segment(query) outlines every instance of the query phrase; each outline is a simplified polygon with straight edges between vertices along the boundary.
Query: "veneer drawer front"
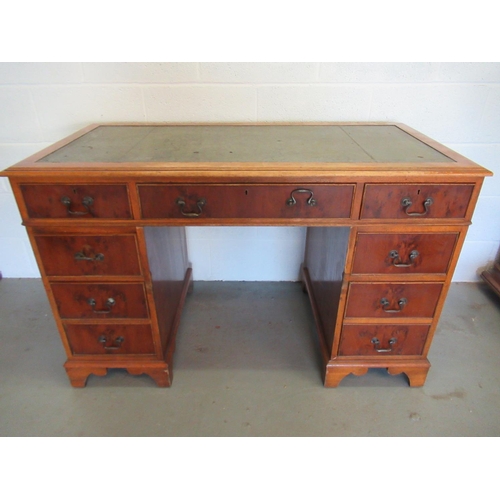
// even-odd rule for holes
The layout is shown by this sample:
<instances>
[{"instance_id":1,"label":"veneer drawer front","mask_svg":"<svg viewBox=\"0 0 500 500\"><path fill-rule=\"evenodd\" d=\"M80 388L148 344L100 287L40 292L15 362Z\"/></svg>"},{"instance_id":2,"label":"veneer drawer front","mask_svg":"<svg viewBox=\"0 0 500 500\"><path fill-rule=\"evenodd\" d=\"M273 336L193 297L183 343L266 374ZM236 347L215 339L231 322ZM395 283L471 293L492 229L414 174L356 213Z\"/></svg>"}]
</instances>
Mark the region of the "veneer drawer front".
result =
<instances>
[{"instance_id":1,"label":"veneer drawer front","mask_svg":"<svg viewBox=\"0 0 500 500\"><path fill-rule=\"evenodd\" d=\"M186 185L182 186L172 185L140 185L138 189L141 205L142 217L147 219L164 218L291 218L350 218L354 185L342 184L340 185Z\"/></svg>"},{"instance_id":2,"label":"veneer drawer front","mask_svg":"<svg viewBox=\"0 0 500 500\"><path fill-rule=\"evenodd\" d=\"M374 318L395 319L399 317L411 317L432 318L443 287L441 283L350 283L345 318Z\"/></svg>"},{"instance_id":3,"label":"veneer drawer front","mask_svg":"<svg viewBox=\"0 0 500 500\"><path fill-rule=\"evenodd\" d=\"M441 218L464 218L472 195L474 184L442 184L438 185L430 184L404 184L400 185L394 184L367 184L365 188L361 214L361 219L400 219L413 220Z\"/></svg>"},{"instance_id":4,"label":"veneer drawer front","mask_svg":"<svg viewBox=\"0 0 500 500\"><path fill-rule=\"evenodd\" d=\"M446 274L458 237L458 233L429 233L385 234L358 233L352 270L353 274L373 273L394 274L410 274L415 273Z\"/></svg>"},{"instance_id":5,"label":"veneer drawer front","mask_svg":"<svg viewBox=\"0 0 500 500\"><path fill-rule=\"evenodd\" d=\"M92 185L36 184L22 184L20 188L23 195L27 210L30 218L49 218L81 219L92 218L101 219L105 218L114 219L128 219L132 217L129 202L127 185L108 185L96 184Z\"/></svg>"},{"instance_id":6,"label":"veneer drawer front","mask_svg":"<svg viewBox=\"0 0 500 500\"><path fill-rule=\"evenodd\" d=\"M422 354L429 329L429 325L344 325L341 335L339 347L339 356L367 356L418 355Z\"/></svg>"},{"instance_id":7,"label":"veneer drawer front","mask_svg":"<svg viewBox=\"0 0 500 500\"><path fill-rule=\"evenodd\" d=\"M144 288L143 284L102 284L54 283L51 287L58 309L60 317L64 319L85 318L103 319L116 318L149 318Z\"/></svg>"},{"instance_id":8,"label":"veneer drawer front","mask_svg":"<svg viewBox=\"0 0 500 500\"><path fill-rule=\"evenodd\" d=\"M81 324L66 324L65 327L68 340L74 355L86 354L103 354L108 355L131 354L154 354L154 347L150 325L139 325Z\"/></svg>"},{"instance_id":9,"label":"veneer drawer front","mask_svg":"<svg viewBox=\"0 0 500 500\"><path fill-rule=\"evenodd\" d=\"M92 276L125 275L137 276L141 274L135 235L122 235L102 236L92 235L58 236L39 236L34 237L43 262L45 273L49 276Z\"/></svg>"}]
</instances>

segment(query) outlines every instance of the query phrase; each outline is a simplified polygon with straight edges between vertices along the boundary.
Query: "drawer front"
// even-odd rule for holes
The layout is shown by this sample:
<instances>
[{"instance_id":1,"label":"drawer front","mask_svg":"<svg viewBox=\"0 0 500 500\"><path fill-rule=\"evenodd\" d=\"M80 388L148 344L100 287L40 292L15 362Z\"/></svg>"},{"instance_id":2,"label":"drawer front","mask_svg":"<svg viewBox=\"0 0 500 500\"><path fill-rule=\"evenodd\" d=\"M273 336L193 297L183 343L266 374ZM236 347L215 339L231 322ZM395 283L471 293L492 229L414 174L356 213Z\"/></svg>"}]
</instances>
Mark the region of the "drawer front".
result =
<instances>
[{"instance_id":1,"label":"drawer front","mask_svg":"<svg viewBox=\"0 0 500 500\"><path fill-rule=\"evenodd\" d=\"M362 283L350 283L345 318L374 318L395 319L399 317L413 317L432 318L434 314L443 285L439 283L380 283L376 284Z\"/></svg>"},{"instance_id":2,"label":"drawer front","mask_svg":"<svg viewBox=\"0 0 500 500\"><path fill-rule=\"evenodd\" d=\"M123 185L56 185L24 184L20 186L27 209L30 218L57 218L76 219L95 218L128 219L132 218L130 207L127 187Z\"/></svg>"},{"instance_id":3,"label":"drawer front","mask_svg":"<svg viewBox=\"0 0 500 500\"><path fill-rule=\"evenodd\" d=\"M154 354L154 347L150 325L126 325L94 324L90 325L74 324L66 324L65 327L68 340L74 355L84 354L102 354L106 355L133 354Z\"/></svg>"},{"instance_id":4,"label":"drawer front","mask_svg":"<svg viewBox=\"0 0 500 500\"><path fill-rule=\"evenodd\" d=\"M403 185L390 184L386 185L368 184L365 189L361 215L361 219L395 219L418 220L428 218L464 218L470 201L474 185L445 184L437 185L424 184L420 185L411 184Z\"/></svg>"},{"instance_id":5,"label":"drawer front","mask_svg":"<svg viewBox=\"0 0 500 500\"><path fill-rule=\"evenodd\" d=\"M282 185L267 186L255 185L190 185L186 186L164 185L140 185L138 188L141 204L142 217L147 219L160 218L316 218L350 218L354 185L302 185L298 186Z\"/></svg>"},{"instance_id":6,"label":"drawer front","mask_svg":"<svg viewBox=\"0 0 500 500\"><path fill-rule=\"evenodd\" d=\"M430 234L413 233L403 234L378 234L358 233L352 270L352 274L372 273L395 274L427 273L432 274L446 274L458 237L458 233Z\"/></svg>"},{"instance_id":7,"label":"drawer front","mask_svg":"<svg viewBox=\"0 0 500 500\"><path fill-rule=\"evenodd\" d=\"M96 236L79 236L36 236L35 240L42 259L45 272L48 276L95 276L118 275L131 275L135 276L141 274L135 236L131 235Z\"/></svg>"},{"instance_id":8,"label":"drawer front","mask_svg":"<svg viewBox=\"0 0 500 500\"><path fill-rule=\"evenodd\" d=\"M342 330L339 347L339 356L379 356L402 355L421 355L423 351L425 342L429 331L429 326L425 325L345 325Z\"/></svg>"},{"instance_id":9,"label":"drawer front","mask_svg":"<svg viewBox=\"0 0 500 500\"><path fill-rule=\"evenodd\" d=\"M51 288L57 305L60 317L64 319L81 318L107 319L112 318L149 318L144 288L143 284L98 284L54 283Z\"/></svg>"}]
</instances>

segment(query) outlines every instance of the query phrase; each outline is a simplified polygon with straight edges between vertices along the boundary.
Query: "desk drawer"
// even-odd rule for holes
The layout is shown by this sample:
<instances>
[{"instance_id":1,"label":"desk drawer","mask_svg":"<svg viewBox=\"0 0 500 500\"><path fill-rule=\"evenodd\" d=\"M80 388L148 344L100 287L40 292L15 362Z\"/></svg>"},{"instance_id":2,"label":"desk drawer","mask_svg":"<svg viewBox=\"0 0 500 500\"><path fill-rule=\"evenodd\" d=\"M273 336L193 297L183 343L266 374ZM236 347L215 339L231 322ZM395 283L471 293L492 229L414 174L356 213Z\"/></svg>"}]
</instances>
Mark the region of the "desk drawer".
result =
<instances>
[{"instance_id":1,"label":"desk drawer","mask_svg":"<svg viewBox=\"0 0 500 500\"><path fill-rule=\"evenodd\" d=\"M429 218L464 218L466 214L474 186L466 184L443 184L439 185L423 184L419 185L411 184L398 185L394 184L367 184L365 189L361 214L361 219L396 219L417 220Z\"/></svg>"},{"instance_id":2,"label":"desk drawer","mask_svg":"<svg viewBox=\"0 0 500 500\"><path fill-rule=\"evenodd\" d=\"M420 355L422 354L429 329L429 325L345 325L342 330L339 347L339 356L380 356L403 355Z\"/></svg>"},{"instance_id":3,"label":"desk drawer","mask_svg":"<svg viewBox=\"0 0 500 500\"><path fill-rule=\"evenodd\" d=\"M415 273L446 274L458 237L458 233L432 233L380 234L358 233L352 270L352 274L369 274L373 273L392 274L410 274Z\"/></svg>"},{"instance_id":4,"label":"desk drawer","mask_svg":"<svg viewBox=\"0 0 500 500\"><path fill-rule=\"evenodd\" d=\"M375 284L363 283L350 283L345 318L374 318L395 319L399 317L411 317L432 318L443 287L441 283L379 283Z\"/></svg>"},{"instance_id":5,"label":"desk drawer","mask_svg":"<svg viewBox=\"0 0 500 500\"><path fill-rule=\"evenodd\" d=\"M142 217L147 219L164 218L215 218L219 219L230 218L350 218L354 185L206 185L139 185L138 189L141 205Z\"/></svg>"},{"instance_id":6,"label":"desk drawer","mask_svg":"<svg viewBox=\"0 0 500 500\"><path fill-rule=\"evenodd\" d=\"M127 186L123 185L74 185L22 184L20 188L24 198L29 217L34 218L55 218L78 219L92 218L131 219L131 214Z\"/></svg>"},{"instance_id":7,"label":"desk drawer","mask_svg":"<svg viewBox=\"0 0 500 500\"><path fill-rule=\"evenodd\" d=\"M109 236L85 235L63 236L47 236L37 235L35 240L42 259L45 272L48 276L92 276L125 275L137 276L141 274L135 235L115 235Z\"/></svg>"},{"instance_id":8,"label":"desk drawer","mask_svg":"<svg viewBox=\"0 0 500 500\"><path fill-rule=\"evenodd\" d=\"M150 325L142 325L84 324L66 324L65 327L68 340L74 355L85 354L117 355L124 354L154 354L154 347Z\"/></svg>"},{"instance_id":9,"label":"desk drawer","mask_svg":"<svg viewBox=\"0 0 500 500\"><path fill-rule=\"evenodd\" d=\"M85 318L101 319L118 318L148 318L149 316L146 302L146 298L143 284L121 284L110 283L102 284L92 283L88 284L70 283L53 283L51 287L58 309L60 317L64 319Z\"/></svg>"}]
</instances>

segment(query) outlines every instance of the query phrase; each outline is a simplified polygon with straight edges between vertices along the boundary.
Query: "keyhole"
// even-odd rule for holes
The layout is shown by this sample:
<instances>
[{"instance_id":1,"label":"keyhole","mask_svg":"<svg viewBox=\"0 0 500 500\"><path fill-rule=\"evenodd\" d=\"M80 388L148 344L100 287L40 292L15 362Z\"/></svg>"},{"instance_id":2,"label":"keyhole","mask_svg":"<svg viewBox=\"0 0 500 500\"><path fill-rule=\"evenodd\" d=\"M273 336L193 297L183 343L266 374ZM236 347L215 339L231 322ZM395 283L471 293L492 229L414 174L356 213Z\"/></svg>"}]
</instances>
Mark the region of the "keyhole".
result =
<instances>
[{"instance_id":1,"label":"keyhole","mask_svg":"<svg viewBox=\"0 0 500 500\"><path fill-rule=\"evenodd\" d=\"M248 195L248 190L245 190L245 195Z\"/></svg>"},{"instance_id":2,"label":"keyhole","mask_svg":"<svg viewBox=\"0 0 500 500\"><path fill-rule=\"evenodd\" d=\"M417 195L420 195L421 190L419 189L418 188Z\"/></svg>"}]
</instances>

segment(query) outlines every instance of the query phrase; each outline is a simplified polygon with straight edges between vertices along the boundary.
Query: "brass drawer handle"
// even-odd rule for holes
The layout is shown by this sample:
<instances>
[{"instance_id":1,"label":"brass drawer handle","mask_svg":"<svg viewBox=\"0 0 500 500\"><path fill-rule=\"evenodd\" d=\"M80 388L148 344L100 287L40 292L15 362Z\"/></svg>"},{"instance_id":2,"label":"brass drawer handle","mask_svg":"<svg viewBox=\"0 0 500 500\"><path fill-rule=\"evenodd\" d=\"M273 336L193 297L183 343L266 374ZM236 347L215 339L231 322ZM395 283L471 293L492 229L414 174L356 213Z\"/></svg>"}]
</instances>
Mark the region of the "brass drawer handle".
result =
<instances>
[{"instance_id":1,"label":"brass drawer handle","mask_svg":"<svg viewBox=\"0 0 500 500\"><path fill-rule=\"evenodd\" d=\"M294 196L295 193L300 193L298 194L306 193L310 195L306 202L308 206L316 206L317 202L317 201L314 197L313 191L309 189L301 188L292 191L289 199L286 201L287 205L292 206L296 204L297 202Z\"/></svg>"},{"instance_id":2,"label":"brass drawer handle","mask_svg":"<svg viewBox=\"0 0 500 500\"><path fill-rule=\"evenodd\" d=\"M390 309L386 308L391 304L387 298L382 298L381 301L382 307L385 313L397 313L401 312L407 303L408 302L406 298L402 298L398 300L398 303L399 309Z\"/></svg>"},{"instance_id":3,"label":"brass drawer handle","mask_svg":"<svg viewBox=\"0 0 500 500\"><path fill-rule=\"evenodd\" d=\"M413 203L410 197L406 197L402 199L401 204L405 210L406 215L411 216L424 216L428 214L428 209L433 203L433 199L429 197L425 200L423 204L424 210L423 212L409 212L408 210L409 208Z\"/></svg>"},{"instance_id":4,"label":"brass drawer handle","mask_svg":"<svg viewBox=\"0 0 500 500\"><path fill-rule=\"evenodd\" d=\"M123 343L125 339L121 336L117 337L112 341L114 345L109 346L105 345L107 344L109 340L107 336L106 335L102 335L98 338L98 342L102 344L103 348L106 350L117 350L121 348Z\"/></svg>"},{"instance_id":5,"label":"brass drawer handle","mask_svg":"<svg viewBox=\"0 0 500 500\"><path fill-rule=\"evenodd\" d=\"M99 310L95 309L96 304L96 300L93 298L89 298L87 302L91 307L94 313L99 314L108 314L110 313L112 308L116 303L115 299L111 298L106 299L106 303L107 309L105 309Z\"/></svg>"},{"instance_id":6,"label":"brass drawer handle","mask_svg":"<svg viewBox=\"0 0 500 500\"><path fill-rule=\"evenodd\" d=\"M409 255L409 262L402 262L400 258L399 254L397 250L391 250L389 254L389 256L392 260L392 264L394 267L403 268L411 267L414 263L414 260L419 256L419 252L416 250L412 250Z\"/></svg>"},{"instance_id":7,"label":"brass drawer handle","mask_svg":"<svg viewBox=\"0 0 500 500\"><path fill-rule=\"evenodd\" d=\"M185 212L184 209L186 203L183 198L182 199L181 197L176 200L176 204L180 206L181 208L181 213L183 216L190 217L198 217L201 215L203 208L206 204L206 200L204 198L200 198L196 203L198 210L197 212Z\"/></svg>"},{"instance_id":8,"label":"brass drawer handle","mask_svg":"<svg viewBox=\"0 0 500 500\"><path fill-rule=\"evenodd\" d=\"M89 256L84 253L84 251L79 252L75 253L74 258L75 260L94 261L103 261L105 256L101 253L94 254L93 256Z\"/></svg>"},{"instance_id":9,"label":"brass drawer handle","mask_svg":"<svg viewBox=\"0 0 500 500\"><path fill-rule=\"evenodd\" d=\"M72 202L70 198L65 196L60 199L62 204L66 206L68 215L80 216L89 215L94 215L91 208L94 202L93 198L89 196L84 197L82 201L82 205L84 205L87 210L83 212L79 211L72 211L71 208Z\"/></svg>"},{"instance_id":10,"label":"brass drawer handle","mask_svg":"<svg viewBox=\"0 0 500 500\"><path fill-rule=\"evenodd\" d=\"M391 338L388 343L389 344L389 348L382 349L378 347L380 344L380 342L378 338L374 337L371 341L371 342L374 346L375 351L381 353L392 352L392 348L395 343L397 342L397 338Z\"/></svg>"}]
</instances>

